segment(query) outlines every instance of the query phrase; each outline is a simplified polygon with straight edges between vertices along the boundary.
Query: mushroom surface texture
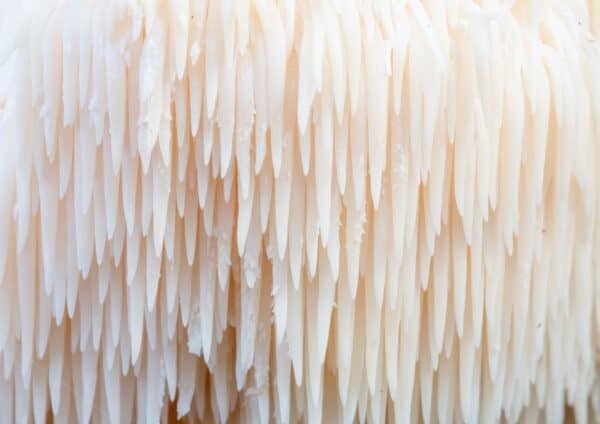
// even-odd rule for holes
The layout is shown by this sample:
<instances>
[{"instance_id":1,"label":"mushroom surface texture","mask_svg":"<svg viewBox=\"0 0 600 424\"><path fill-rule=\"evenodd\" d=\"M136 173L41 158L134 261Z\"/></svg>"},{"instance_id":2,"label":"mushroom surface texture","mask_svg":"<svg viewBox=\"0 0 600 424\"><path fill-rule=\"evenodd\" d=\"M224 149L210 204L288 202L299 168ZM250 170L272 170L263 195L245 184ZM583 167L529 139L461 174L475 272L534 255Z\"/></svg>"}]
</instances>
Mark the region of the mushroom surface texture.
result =
<instances>
[{"instance_id":1,"label":"mushroom surface texture","mask_svg":"<svg viewBox=\"0 0 600 424\"><path fill-rule=\"evenodd\" d=\"M600 420L600 53L600 0L23 0L13 4L0 0L0 422L108 423L203 422L355 423L550 422Z\"/></svg>"}]
</instances>

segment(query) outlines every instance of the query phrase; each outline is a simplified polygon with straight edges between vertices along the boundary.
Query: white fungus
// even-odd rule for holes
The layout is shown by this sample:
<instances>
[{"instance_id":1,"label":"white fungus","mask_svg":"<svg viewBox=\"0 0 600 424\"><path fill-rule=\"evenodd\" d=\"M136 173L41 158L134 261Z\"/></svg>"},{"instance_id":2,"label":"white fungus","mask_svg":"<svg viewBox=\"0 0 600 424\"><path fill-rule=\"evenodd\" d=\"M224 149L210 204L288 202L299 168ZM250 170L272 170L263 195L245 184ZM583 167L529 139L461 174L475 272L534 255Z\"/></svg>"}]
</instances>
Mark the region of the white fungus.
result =
<instances>
[{"instance_id":1,"label":"white fungus","mask_svg":"<svg viewBox=\"0 0 600 424\"><path fill-rule=\"evenodd\" d=\"M187 417L192 421L245 422L425 422L562 421L569 406L579 422L600 418L600 389L596 359L600 327L600 0L279 0L30 0L0 10L0 423L32 421L138 423Z\"/></svg>"}]
</instances>

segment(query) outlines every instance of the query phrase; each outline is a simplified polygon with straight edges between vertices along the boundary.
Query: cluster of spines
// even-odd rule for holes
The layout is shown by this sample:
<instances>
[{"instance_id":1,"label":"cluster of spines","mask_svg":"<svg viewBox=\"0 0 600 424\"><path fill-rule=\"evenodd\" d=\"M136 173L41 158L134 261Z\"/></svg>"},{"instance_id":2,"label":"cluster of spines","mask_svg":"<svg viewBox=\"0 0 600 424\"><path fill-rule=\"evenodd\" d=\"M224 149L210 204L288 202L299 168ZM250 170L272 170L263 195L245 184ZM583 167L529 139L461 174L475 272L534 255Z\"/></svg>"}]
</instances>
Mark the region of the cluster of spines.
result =
<instances>
[{"instance_id":1,"label":"cluster of spines","mask_svg":"<svg viewBox=\"0 0 600 424\"><path fill-rule=\"evenodd\" d=\"M7 77L14 81L1 105L4 157L0 214L0 304L1 410L7 421L32 415L41 422L49 410L58 420L137 421L168 419L169 404L194 419L282 421L342 419L452 421L534 418L543 410L548 420L561 419L565 400L584 421L596 379L594 354L598 312L597 166L600 156L595 142L600 121L600 65L595 46L595 1L570 9L518 0L511 8L484 9L469 1L443 6L432 2L235 2L174 0L169 2L49 3L26 15L42 30L18 34Z\"/></svg>"}]
</instances>

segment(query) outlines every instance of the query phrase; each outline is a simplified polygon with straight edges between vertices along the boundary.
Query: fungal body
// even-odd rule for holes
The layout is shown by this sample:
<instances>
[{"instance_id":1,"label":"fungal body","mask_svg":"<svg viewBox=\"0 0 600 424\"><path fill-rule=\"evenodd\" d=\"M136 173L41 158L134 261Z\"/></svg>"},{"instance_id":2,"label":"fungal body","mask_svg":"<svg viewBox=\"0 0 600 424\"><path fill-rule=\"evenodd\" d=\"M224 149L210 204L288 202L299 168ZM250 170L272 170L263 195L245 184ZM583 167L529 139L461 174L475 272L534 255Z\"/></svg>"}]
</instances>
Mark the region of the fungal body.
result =
<instances>
[{"instance_id":1,"label":"fungal body","mask_svg":"<svg viewBox=\"0 0 600 424\"><path fill-rule=\"evenodd\" d=\"M384 1L55 0L24 2L19 9L0 8L0 124L0 422L151 422L176 420L229 422L422 422L563 421L567 409L581 422L600 418L600 396L596 358L600 311L600 96L600 2L427 0Z\"/></svg>"}]
</instances>

